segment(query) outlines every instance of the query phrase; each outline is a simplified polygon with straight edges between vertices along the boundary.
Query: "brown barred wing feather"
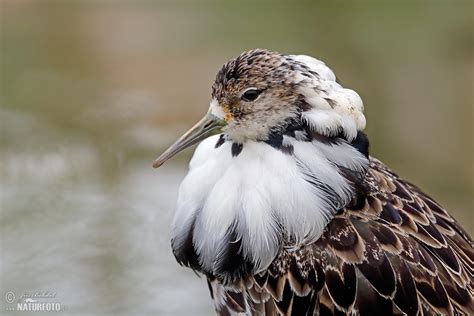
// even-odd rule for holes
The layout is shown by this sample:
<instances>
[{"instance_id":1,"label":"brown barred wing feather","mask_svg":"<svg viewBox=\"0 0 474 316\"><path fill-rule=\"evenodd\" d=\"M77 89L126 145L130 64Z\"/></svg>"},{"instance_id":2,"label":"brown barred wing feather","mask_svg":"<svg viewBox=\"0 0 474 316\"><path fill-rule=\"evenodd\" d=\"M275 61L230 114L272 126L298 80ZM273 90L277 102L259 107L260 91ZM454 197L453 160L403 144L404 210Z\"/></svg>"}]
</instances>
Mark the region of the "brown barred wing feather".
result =
<instances>
[{"instance_id":1,"label":"brown barred wing feather","mask_svg":"<svg viewBox=\"0 0 474 316\"><path fill-rule=\"evenodd\" d=\"M263 272L240 281L231 286L221 284L216 280L212 281L214 290L216 308L219 315L236 315L240 314L261 315L346 315L351 314L370 315L374 314L393 315L474 315L474 257L473 242L469 236L442 207L416 187L401 179L380 162L372 157L370 169L365 180L368 189L364 207L357 209L345 209L332 220L319 240L299 249L283 248L269 268Z\"/></svg>"}]
</instances>

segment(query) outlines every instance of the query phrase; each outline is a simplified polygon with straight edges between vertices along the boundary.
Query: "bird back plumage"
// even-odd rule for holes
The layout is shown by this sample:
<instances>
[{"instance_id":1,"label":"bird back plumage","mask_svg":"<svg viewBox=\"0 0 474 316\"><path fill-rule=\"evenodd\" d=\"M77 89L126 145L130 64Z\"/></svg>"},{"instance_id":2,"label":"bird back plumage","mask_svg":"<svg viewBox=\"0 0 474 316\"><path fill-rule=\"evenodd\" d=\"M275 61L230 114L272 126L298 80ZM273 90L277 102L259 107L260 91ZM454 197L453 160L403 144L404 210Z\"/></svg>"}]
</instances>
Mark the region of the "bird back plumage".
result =
<instances>
[{"instance_id":1,"label":"bird back plumage","mask_svg":"<svg viewBox=\"0 0 474 316\"><path fill-rule=\"evenodd\" d=\"M218 315L334 315L338 314L383 315L472 315L474 311L473 295L474 259L473 242L468 235L442 207L416 187L401 179L378 160L371 158L370 168L364 182L369 191L361 204L343 209L329 224L316 242L299 249L294 249L283 247L267 270L225 285L210 276L208 280Z\"/></svg>"}]
</instances>

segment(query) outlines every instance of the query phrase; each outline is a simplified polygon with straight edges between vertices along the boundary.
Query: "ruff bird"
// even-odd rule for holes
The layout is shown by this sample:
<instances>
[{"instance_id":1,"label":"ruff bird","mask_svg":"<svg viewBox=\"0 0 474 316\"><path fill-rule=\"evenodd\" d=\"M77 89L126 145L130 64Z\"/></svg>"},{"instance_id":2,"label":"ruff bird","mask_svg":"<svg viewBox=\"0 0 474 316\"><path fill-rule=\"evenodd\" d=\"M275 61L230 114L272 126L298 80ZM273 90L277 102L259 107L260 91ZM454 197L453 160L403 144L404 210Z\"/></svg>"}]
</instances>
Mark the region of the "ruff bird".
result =
<instances>
[{"instance_id":1,"label":"ruff bird","mask_svg":"<svg viewBox=\"0 0 474 316\"><path fill-rule=\"evenodd\" d=\"M368 137L362 132L366 124L362 100L355 91L341 86L332 70L321 61L305 55L286 55L263 49L255 49L244 53L226 63L219 71L213 84L210 106L206 116L180 138L153 163L156 168L181 150L199 142L189 165L189 171L180 186L175 216L172 224L171 241L173 253L179 263L205 276L217 315L440 315L474 314L473 294L474 254L472 239L446 210L416 186L402 179L376 158L370 156Z\"/></svg>"}]
</instances>

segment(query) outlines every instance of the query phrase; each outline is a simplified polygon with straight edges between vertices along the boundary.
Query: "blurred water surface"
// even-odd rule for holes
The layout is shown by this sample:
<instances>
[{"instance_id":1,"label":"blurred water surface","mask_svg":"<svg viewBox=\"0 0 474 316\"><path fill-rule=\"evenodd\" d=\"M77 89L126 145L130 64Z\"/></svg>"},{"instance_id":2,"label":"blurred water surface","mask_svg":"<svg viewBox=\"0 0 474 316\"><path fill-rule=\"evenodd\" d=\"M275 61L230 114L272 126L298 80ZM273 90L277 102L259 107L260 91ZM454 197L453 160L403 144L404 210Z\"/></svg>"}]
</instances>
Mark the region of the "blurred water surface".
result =
<instances>
[{"instance_id":1,"label":"blurred water surface","mask_svg":"<svg viewBox=\"0 0 474 316\"><path fill-rule=\"evenodd\" d=\"M248 48L263 47L289 53L305 53L325 60L335 71L342 83L359 91L365 102L372 153L406 178L417 184L450 210L470 233L474 232L472 191L473 133L472 127L473 15L472 2L364 3L355 4L298 2L294 3L207 2L101 1L0 1L1 68L0 105L0 295L0 314L7 313L4 293L11 291L17 295L52 290L70 315L210 315L212 307L204 280L175 264L169 245L169 229L179 183L185 173L191 150L156 171L150 165L159 152L206 111L211 83L218 68L229 58Z\"/></svg>"}]
</instances>

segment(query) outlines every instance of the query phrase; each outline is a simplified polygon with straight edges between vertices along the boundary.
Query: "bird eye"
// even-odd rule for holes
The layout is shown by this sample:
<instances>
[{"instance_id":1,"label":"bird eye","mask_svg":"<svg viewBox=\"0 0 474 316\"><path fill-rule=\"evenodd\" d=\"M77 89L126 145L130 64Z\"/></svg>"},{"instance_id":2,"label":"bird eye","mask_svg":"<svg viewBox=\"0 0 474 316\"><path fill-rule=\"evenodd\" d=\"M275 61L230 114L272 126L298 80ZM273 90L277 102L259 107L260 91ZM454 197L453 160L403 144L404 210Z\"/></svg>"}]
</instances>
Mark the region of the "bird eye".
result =
<instances>
[{"instance_id":1,"label":"bird eye","mask_svg":"<svg viewBox=\"0 0 474 316\"><path fill-rule=\"evenodd\" d=\"M254 101L259 95L261 91L260 91L256 89L247 89L249 90L245 91L241 98L245 101Z\"/></svg>"}]
</instances>

